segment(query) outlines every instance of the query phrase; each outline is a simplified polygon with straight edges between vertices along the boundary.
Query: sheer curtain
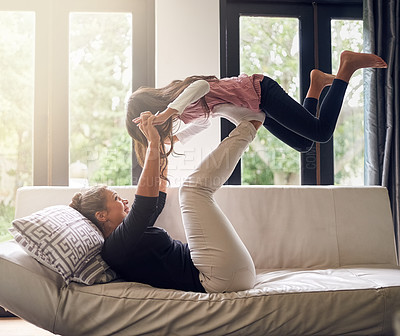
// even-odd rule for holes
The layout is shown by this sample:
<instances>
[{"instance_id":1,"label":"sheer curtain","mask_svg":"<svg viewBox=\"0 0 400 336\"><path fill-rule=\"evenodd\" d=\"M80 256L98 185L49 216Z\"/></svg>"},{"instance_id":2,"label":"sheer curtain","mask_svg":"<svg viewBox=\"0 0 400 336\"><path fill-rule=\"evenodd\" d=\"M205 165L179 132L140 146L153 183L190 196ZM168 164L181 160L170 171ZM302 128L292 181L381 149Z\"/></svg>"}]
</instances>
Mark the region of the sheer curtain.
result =
<instances>
[{"instance_id":1,"label":"sheer curtain","mask_svg":"<svg viewBox=\"0 0 400 336\"><path fill-rule=\"evenodd\" d=\"M400 255L400 105L400 5L399 0L364 0L364 39L365 51L377 54L383 58L388 64L387 70L365 70L365 142L365 185L382 185L388 189L392 210L398 251Z\"/></svg>"}]
</instances>

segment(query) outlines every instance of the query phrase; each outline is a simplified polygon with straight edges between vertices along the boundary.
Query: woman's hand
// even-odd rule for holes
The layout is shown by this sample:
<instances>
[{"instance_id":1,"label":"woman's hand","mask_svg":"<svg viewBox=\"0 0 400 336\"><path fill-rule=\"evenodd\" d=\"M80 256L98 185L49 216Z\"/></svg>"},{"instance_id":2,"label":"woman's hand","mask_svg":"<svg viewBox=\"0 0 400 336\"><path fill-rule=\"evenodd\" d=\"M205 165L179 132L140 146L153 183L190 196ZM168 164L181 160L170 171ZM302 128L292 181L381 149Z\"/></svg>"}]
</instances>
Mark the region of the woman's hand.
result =
<instances>
[{"instance_id":1,"label":"woman's hand","mask_svg":"<svg viewBox=\"0 0 400 336\"><path fill-rule=\"evenodd\" d=\"M141 131L145 136L149 143L149 145L152 144L159 146L160 142L160 136L157 130L154 125L154 121L155 117L151 112L147 111L148 112L142 112L139 118L138 126Z\"/></svg>"},{"instance_id":2,"label":"woman's hand","mask_svg":"<svg viewBox=\"0 0 400 336\"><path fill-rule=\"evenodd\" d=\"M148 146L141 175L138 184L136 194L149 197L157 197L159 193L160 175L160 137L158 132L153 123L155 116L150 112L144 112L140 114L140 119L138 126L141 131L145 136L148 141Z\"/></svg>"}]
</instances>

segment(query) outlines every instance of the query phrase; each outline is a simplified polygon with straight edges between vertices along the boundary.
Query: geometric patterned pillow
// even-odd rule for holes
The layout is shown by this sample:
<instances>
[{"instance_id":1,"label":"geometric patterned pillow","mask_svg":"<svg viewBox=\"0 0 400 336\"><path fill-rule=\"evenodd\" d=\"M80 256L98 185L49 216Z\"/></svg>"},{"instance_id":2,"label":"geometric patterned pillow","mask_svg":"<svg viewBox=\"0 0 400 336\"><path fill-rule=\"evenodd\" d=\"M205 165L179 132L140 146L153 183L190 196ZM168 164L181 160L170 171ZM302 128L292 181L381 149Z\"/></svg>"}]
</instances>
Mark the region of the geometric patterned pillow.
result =
<instances>
[{"instance_id":1,"label":"geometric patterned pillow","mask_svg":"<svg viewBox=\"0 0 400 336\"><path fill-rule=\"evenodd\" d=\"M80 282L89 285L96 283L101 283L110 281L118 277L116 274L106 263L101 257L100 254L104 241L102 234L94 224L76 210L67 205L58 205L49 207L25 217L12 221L13 226L10 230L17 242L23 247L26 252L42 264L55 271L61 275L68 285L71 281Z\"/></svg>"}]
</instances>

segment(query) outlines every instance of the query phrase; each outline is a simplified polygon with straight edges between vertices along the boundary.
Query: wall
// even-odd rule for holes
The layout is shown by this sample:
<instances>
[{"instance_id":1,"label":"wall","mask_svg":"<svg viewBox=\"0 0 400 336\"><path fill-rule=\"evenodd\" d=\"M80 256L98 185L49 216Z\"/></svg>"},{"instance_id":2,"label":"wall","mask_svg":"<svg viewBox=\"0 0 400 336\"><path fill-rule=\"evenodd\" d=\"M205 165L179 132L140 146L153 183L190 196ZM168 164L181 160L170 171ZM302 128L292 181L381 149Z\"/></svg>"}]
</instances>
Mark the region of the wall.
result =
<instances>
[{"instance_id":1,"label":"wall","mask_svg":"<svg viewBox=\"0 0 400 336\"><path fill-rule=\"evenodd\" d=\"M193 74L204 75L219 75L219 0L156 0L156 86L161 87L176 79L182 79ZM220 124L219 119L214 119L211 127L199 134L183 146L178 144L175 151L185 155L175 158L170 156L169 175L172 185L179 185L184 177L190 173L207 153L219 143L220 137Z\"/></svg>"}]
</instances>

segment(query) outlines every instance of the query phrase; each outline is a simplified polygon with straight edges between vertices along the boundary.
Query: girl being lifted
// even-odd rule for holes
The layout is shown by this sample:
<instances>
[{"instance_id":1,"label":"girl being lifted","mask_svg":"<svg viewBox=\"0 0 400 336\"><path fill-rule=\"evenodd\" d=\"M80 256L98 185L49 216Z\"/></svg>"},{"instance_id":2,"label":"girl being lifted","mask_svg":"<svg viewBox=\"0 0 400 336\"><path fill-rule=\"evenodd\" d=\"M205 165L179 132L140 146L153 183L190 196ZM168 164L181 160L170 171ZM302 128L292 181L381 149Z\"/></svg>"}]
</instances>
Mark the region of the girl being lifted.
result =
<instances>
[{"instance_id":1,"label":"girl being lifted","mask_svg":"<svg viewBox=\"0 0 400 336\"><path fill-rule=\"evenodd\" d=\"M307 152L312 146L314 141L321 142L327 142L332 137L341 108L348 82L355 71L360 68L387 68L386 63L377 55L345 51L341 53L339 70L336 76L324 73L318 70L313 70L310 75L310 87L302 106L290 97L275 81L268 77L260 74L250 76L242 75L238 77L219 79L214 76L195 76L189 77L182 81L177 79L165 87L159 89L149 88L140 88L132 94L128 104L126 123L129 134L134 139L135 149L139 162L142 166L148 142L136 125L140 112L149 111L156 115L154 122L161 136L161 143L172 143L169 153L164 153L164 146L161 146L162 156L165 157L172 152L174 143L178 141L185 142L192 136L206 128L210 125L209 116L213 117L222 116L237 125L241 120L259 120L269 131L291 147L301 152ZM330 89L321 104L319 119L315 116L319 97L323 88L330 85ZM172 131L173 121L180 118L187 126L174 135Z\"/></svg>"}]
</instances>

